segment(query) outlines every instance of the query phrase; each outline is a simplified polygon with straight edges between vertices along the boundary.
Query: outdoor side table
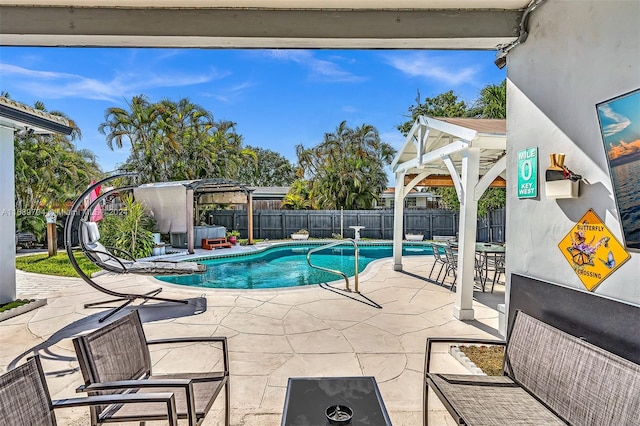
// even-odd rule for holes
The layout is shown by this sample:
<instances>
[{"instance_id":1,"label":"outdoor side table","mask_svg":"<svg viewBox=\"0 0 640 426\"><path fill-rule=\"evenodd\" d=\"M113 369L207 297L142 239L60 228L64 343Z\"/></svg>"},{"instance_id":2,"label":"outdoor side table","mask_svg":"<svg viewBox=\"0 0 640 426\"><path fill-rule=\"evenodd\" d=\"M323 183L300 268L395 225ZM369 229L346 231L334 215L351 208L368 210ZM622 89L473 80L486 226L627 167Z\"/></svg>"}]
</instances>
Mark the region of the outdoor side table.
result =
<instances>
[{"instance_id":1,"label":"outdoor side table","mask_svg":"<svg viewBox=\"0 0 640 426\"><path fill-rule=\"evenodd\" d=\"M347 406L353 411L353 417L348 425L391 426L391 422L376 382L375 378L370 376L362 377L334 377L312 378L289 378L287 388L281 426L319 426L330 425L324 413L327 408L334 405Z\"/></svg>"}]
</instances>

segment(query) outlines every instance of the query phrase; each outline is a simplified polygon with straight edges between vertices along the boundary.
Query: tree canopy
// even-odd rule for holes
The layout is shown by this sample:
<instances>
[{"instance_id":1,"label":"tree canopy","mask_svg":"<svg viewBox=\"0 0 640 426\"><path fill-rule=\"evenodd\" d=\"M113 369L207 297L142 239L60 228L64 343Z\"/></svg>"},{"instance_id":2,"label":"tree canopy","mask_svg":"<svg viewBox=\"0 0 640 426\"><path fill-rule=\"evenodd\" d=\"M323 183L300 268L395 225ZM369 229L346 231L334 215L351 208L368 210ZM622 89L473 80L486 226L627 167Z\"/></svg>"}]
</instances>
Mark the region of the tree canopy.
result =
<instances>
[{"instance_id":1,"label":"tree canopy","mask_svg":"<svg viewBox=\"0 0 640 426\"><path fill-rule=\"evenodd\" d=\"M82 136L80 130L73 121L69 120L73 128L71 136L30 134L26 132L16 132L14 139L16 226L18 230L32 233L41 239L46 229L44 215L48 210L64 208L66 204L76 198L79 192L85 188L91 180L100 178L102 174L95 155L90 150L78 150L72 142ZM68 118L63 112L47 110L43 102L39 101L34 104L34 108L51 114Z\"/></svg>"},{"instance_id":2,"label":"tree canopy","mask_svg":"<svg viewBox=\"0 0 640 426\"><path fill-rule=\"evenodd\" d=\"M387 178L384 167L390 164L395 154L393 147L382 141L376 128L372 125L364 124L354 129L349 127L346 121L342 121L334 132L326 133L322 142L312 148L304 148L301 144L295 148L298 159L298 176L309 181L309 199L312 207L322 209L368 209L373 207L374 203L387 185Z\"/></svg>"},{"instance_id":3,"label":"tree canopy","mask_svg":"<svg viewBox=\"0 0 640 426\"><path fill-rule=\"evenodd\" d=\"M256 155L255 159L249 159L240 165L237 178L238 181L245 184L255 186L290 186L296 179L296 171L294 165L282 155L274 151L257 147L247 146L247 149L253 151Z\"/></svg>"},{"instance_id":4,"label":"tree canopy","mask_svg":"<svg viewBox=\"0 0 640 426\"><path fill-rule=\"evenodd\" d=\"M122 148L126 142L130 145L130 154L122 168L137 171L141 180L148 182L206 178L222 178L237 179L242 165L247 160L255 160L256 156L252 150L242 146L242 136L235 131L235 123L225 120L215 121L212 114L199 105L193 103L187 98L174 101L166 99L153 103L144 95L137 95L128 104L128 109L116 107L108 108L105 113L105 121L99 125L99 131L106 135L106 141L109 148Z\"/></svg>"}]
</instances>

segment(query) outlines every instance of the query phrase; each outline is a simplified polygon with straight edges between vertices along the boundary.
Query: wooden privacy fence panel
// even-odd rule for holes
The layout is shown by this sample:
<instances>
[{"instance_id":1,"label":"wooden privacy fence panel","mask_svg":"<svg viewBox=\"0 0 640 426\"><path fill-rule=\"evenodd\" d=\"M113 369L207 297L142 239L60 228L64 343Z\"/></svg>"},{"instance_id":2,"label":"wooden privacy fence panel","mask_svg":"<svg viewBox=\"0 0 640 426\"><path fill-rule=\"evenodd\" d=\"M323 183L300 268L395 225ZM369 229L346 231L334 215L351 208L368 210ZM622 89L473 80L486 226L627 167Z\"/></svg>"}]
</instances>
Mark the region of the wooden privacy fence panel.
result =
<instances>
[{"instance_id":1,"label":"wooden privacy fence panel","mask_svg":"<svg viewBox=\"0 0 640 426\"><path fill-rule=\"evenodd\" d=\"M362 238L383 239L393 239L393 209L377 209L370 210L254 210L253 225L254 239L281 239L290 238L290 234L302 229L307 229L313 238L331 238L333 234L341 234L346 238L354 238L354 230L349 226L365 226L360 232ZM425 239L430 239L435 235L455 236L458 232L458 213L454 211L430 209L407 209L404 214L404 233L423 234ZM241 232L241 238L247 238L247 212L242 210L212 210L206 214L212 224L224 226L229 230L236 229Z\"/></svg>"},{"instance_id":2,"label":"wooden privacy fence panel","mask_svg":"<svg viewBox=\"0 0 640 426\"><path fill-rule=\"evenodd\" d=\"M478 218L477 229L477 240L484 242L505 242L505 222L506 212L504 208L500 208L489 212L487 216L485 217Z\"/></svg>"}]
</instances>

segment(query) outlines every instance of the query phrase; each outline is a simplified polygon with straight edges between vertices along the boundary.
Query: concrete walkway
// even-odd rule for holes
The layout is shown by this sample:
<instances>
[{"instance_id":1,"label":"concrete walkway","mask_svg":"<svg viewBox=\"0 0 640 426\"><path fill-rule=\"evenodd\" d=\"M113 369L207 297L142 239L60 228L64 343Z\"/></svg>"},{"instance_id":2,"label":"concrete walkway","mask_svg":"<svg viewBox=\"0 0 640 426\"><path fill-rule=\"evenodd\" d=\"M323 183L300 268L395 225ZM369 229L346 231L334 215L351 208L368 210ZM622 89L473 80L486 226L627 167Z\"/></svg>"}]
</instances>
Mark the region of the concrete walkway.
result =
<instances>
[{"instance_id":1,"label":"concrete walkway","mask_svg":"<svg viewBox=\"0 0 640 426\"><path fill-rule=\"evenodd\" d=\"M377 309L315 286L267 290L222 290L198 289L162 283L150 277L105 275L96 279L109 288L142 293L160 286L164 288L160 296L190 299L189 305L150 302L136 308L140 310L148 338L224 335L229 338L231 385L231 417L233 425L280 425L288 377L375 375L393 425L422 425L422 389L426 338L430 336L486 337L497 338L498 316L495 305L504 301L504 287L500 284L493 295L478 293L474 304L476 320L469 322L456 321L451 314L456 294L425 279L431 267L431 257L404 257L405 272L392 272L390 258L377 261L361 276L360 291L384 308ZM82 381L71 340L74 335L99 327L98 320L106 309L85 309L82 304L109 298L77 279L51 277L17 271L18 295L23 298L48 298L48 305L0 323L0 372L13 368L34 353L40 353L53 399L77 396L75 389ZM154 371L212 369L216 363L211 348L191 346L172 349L165 347L153 352ZM442 345L432 363L441 372L468 372L465 368L447 353L449 347ZM89 414L82 408L56 411L60 425L89 425ZM431 397L429 415L435 425L454 424L444 408ZM223 425L221 413L224 398L220 396L203 425Z\"/></svg>"}]
</instances>

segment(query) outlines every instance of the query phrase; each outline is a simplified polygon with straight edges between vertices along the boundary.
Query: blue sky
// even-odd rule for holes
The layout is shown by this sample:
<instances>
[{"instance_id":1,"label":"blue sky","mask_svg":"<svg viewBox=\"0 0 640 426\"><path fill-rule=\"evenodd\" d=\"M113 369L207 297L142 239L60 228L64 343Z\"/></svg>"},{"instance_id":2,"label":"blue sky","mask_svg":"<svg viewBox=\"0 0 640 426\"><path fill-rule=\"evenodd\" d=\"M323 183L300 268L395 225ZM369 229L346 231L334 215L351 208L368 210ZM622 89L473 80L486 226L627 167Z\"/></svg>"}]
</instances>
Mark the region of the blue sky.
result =
<instances>
[{"instance_id":1,"label":"blue sky","mask_svg":"<svg viewBox=\"0 0 640 426\"><path fill-rule=\"evenodd\" d=\"M235 121L245 144L275 150L295 163L295 144L310 147L322 141L324 133L333 131L345 119L351 128L369 123L377 128L383 140L399 148L404 140L395 127L405 121L408 107L413 104L419 89L423 99L452 89L463 101L472 102L484 86L501 82L506 77L506 69L500 70L494 65L495 51L315 50L216 50L182 49L82 48L43 48L1 47L0 52L0 90L8 92L12 99L30 105L39 100L44 102L48 110L63 111L80 126L83 137L77 144L78 148L86 148L95 152L104 171L112 170L128 156L128 149L110 151L98 129L106 109L113 106L126 107L126 101L139 94L146 94L152 102L166 98L177 100L186 97L212 112L215 118Z\"/></svg>"}]
</instances>

